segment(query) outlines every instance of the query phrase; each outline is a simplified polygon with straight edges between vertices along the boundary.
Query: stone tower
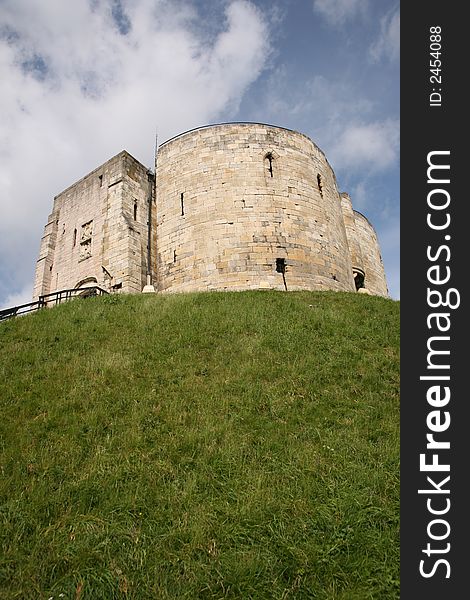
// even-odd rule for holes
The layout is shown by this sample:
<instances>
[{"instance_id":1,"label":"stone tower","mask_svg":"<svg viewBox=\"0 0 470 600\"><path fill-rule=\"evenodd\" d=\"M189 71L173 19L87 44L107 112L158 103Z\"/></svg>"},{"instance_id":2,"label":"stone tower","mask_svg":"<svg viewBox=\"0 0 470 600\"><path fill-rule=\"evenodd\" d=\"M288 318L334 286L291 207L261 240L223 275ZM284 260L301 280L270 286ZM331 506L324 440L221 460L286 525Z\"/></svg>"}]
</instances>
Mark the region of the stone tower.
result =
<instances>
[{"instance_id":1,"label":"stone tower","mask_svg":"<svg viewBox=\"0 0 470 600\"><path fill-rule=\"evenodd\" d=\"M254 123L229 123L198 128L177 136L159 145L155 175L124 151L57 196L42 241L36 272L35 297L57 290L97 284L111 291L140 292L148 282L161 292L256 289L365 291L386 297L388 293L377 237L369 221L353 209L349 196L338 191L335 175L323 152L305 135L284 128Z\"/></svg>"},{"instance_id":2,"label":"stone tower","mask_svg":"<svg viewBox=\"0 0 470 600\"><path fill-rule=\"evenodd\" d=\"M34 291L34 298L59 290L99 285L110 291L140 292L146 282L148 271L152 274L152 258L148 251L149 215L155 223L155 213L151 209L155 203L153 174L124 150L55 197L53 208L44 231L37 263ZM155 246L155 226L150 231L152 238L151 246Z\"/></svg>"}]
</instances>

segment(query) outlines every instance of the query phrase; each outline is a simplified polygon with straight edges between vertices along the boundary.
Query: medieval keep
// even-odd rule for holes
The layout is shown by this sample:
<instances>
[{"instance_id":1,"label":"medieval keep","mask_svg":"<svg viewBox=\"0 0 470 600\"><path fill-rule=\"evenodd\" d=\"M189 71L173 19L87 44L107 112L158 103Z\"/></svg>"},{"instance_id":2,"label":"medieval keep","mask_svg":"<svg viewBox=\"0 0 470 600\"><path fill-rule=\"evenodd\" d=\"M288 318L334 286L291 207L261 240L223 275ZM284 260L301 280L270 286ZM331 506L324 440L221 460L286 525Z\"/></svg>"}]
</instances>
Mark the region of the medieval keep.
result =
<instances>
[{"instance_id":1,"label":"medieval keep","mask_svg":"<svg viewBox=\"0 0 470 600\"><path fill-rule=\"evenodd\" d=\"M202 127L181 134L159 145L154 173L123 151L56 196L41 243L35 277L34 298L61 290L97 285L111 292L137 293L142 291L175 292L258 289L359 291L388 297L385 275L376 233L366 217L353 209L349 195L338 191L335 175L322 151L306 135L280 127L253 123L229 123Z\"/></svg>"}]
</instances>

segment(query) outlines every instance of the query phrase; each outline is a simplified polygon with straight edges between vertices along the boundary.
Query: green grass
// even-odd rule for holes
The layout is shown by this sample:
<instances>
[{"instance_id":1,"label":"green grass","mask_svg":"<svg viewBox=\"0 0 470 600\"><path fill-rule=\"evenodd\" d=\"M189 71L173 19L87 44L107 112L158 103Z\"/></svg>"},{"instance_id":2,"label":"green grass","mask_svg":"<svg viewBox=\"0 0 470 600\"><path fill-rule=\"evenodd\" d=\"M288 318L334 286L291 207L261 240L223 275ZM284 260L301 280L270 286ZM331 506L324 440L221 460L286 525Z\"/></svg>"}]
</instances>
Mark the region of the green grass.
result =
<instances>
[{"instance_id":1,"label":"green grass","mask_svg":"<svg viewBox=\"0 0 470 600\"><path fill-rule=\"evenodd\" d=\"M0 324L0 363L1 433L0 598L98 600L127 599L255 599L382 600L399 598L399 303L357 294L321 292L243 292L153 296L117 296L80 300Z\"/></svg>"}]
</instances>

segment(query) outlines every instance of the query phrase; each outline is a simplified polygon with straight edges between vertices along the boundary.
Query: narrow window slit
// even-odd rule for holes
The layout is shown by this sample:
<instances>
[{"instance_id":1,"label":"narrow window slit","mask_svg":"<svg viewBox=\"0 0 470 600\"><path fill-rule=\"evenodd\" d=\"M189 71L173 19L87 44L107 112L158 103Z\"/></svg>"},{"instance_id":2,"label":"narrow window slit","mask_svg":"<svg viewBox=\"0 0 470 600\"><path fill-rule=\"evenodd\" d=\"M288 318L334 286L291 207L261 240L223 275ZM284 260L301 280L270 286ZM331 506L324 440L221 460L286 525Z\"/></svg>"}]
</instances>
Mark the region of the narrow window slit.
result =
<instances>
[{"instance_id":1,"label":"narrow window slit","mask_svg":"<svg viewBox=\"0 0 470 600\"><path fill-rule=\"evenodd\" d=\"M134 221L138 220L137 219L137 200L135 200L134 203Z\"/></svg>"},{"instance_id":2,"label":"narrow window slit","mask_svg":"<svg viewBox=\"0 0 470 600\"><path fill-rule=\"evenodd\" d=\"M317 174L317 183L320 194L320 195L323 199L323 189L322 178L320 174Z\"/></svg>"},{"instance_id":3,"label":"narrow window slit","mask_svg":"<svg viewBox=\"0 0 470 600\"><path fill-rule=\"evenodd\" d=\"M100 188L103 184L103 175L99 175L99 176Z\"/></svg>"},{"instance_id":4,"label":"narrow window slit","mask_svg":"<svg viewBox=\"0 0 470 600\"><path fill-rule=\"evenodd\" d=\"M76 245L77 237L77 230L75 227L73 235L73 247L77 246Z\"/></svg>"},{"instance_id":5,"label":"narrow window slit","mask_svg":"<svg viewBox=\"0 0 470 600\"><path fill-rule=\"evenodd\" d=\"M176 263L177 253L176 255L176 250L174 250L173 255L173 262Z\"/></svg>"},{"instance_id":6,"label":"narrow window slit","mask_svg":"<svg viewBox=\"0 0 470 600\"><path fill-rule=\"evenodd\" d=\"M184 216L184 193L181 193L180 199L181 201L181 216Z\"/></svg>"},{"instance_id":7,"label":"narrow window slit","mask_svg":"<svg viewBox=\"0 0 470 600\"><path fill-rule=\"evenodd\" d=\"M270 152L266 154L265 159L267 162L267 169L270 175L270 177L273 177L273 156L271 152Z\"/></svg>"}]
</instances>

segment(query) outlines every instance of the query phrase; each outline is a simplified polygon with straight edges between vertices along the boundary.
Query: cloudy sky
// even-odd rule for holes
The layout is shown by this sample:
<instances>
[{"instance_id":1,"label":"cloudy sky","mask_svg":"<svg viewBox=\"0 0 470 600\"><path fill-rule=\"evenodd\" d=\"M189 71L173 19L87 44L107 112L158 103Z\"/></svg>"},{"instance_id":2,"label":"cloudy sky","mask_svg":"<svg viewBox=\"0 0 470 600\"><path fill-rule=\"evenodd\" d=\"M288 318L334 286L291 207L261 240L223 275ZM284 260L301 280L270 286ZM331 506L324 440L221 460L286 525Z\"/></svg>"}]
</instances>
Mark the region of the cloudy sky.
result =
<instances>
[{"instance_id":1,"label":"cloudy sky","mask_svg":"<svg viewBox=\"0 0 470 600\"><path fill-rule=\"evenodd\" d=\"M391 297L399 299L399 1L383 0L0 0L0 307L30 301L35 264L44 227L55 195L124 148L145 165L152 166L156 129L159 142L188 129L211 123L234 121L258 121L304 132L325 152L337 176L340 191L349 191L355 208L366 214L378 231Z\"/></svg>"}]
</instances>

